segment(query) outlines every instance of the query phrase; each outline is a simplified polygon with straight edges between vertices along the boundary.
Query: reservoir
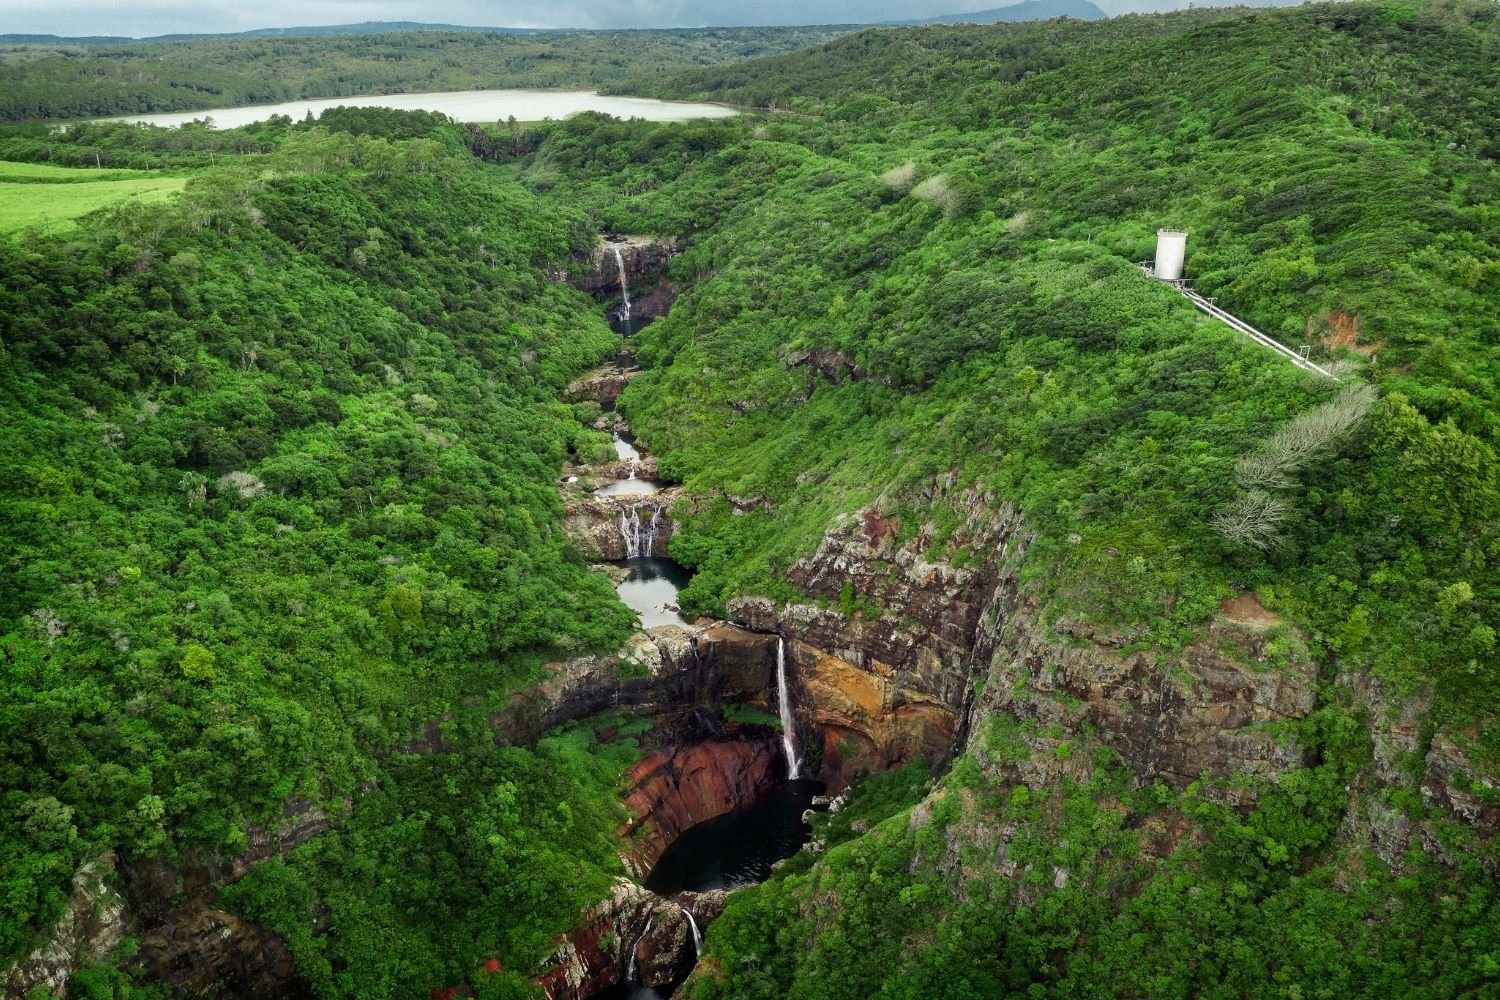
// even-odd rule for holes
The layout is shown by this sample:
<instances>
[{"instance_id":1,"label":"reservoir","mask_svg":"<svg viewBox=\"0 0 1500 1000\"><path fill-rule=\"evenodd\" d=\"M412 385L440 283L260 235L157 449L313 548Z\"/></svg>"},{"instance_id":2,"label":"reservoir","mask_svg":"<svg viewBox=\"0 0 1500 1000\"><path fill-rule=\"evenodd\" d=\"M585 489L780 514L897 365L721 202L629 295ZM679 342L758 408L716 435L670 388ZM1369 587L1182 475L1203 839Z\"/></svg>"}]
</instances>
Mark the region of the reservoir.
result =
<instances>
[{"instance_id":1,"label":"reservoir","mask_svg":"<svg viewBox=\"0 0 1500 1000\"><path fill-rule=\"evenodd\" d=\"M479 90L471 91L345 97L291 101L278 104L165 113L122 116L108 120L176 126L209 116L217 128L233 128L264 120L273 115L286 115L300 122L310 111L314 117L330 107L380 107L441 112L461 122L502 122L512 116L523 122L557 119L582 111L596 111L627 119L631 117L663 122L735 116L735 109L715 104L664 101L645 98L603 95L590 91Z\"/></svg>"}]
</instances>

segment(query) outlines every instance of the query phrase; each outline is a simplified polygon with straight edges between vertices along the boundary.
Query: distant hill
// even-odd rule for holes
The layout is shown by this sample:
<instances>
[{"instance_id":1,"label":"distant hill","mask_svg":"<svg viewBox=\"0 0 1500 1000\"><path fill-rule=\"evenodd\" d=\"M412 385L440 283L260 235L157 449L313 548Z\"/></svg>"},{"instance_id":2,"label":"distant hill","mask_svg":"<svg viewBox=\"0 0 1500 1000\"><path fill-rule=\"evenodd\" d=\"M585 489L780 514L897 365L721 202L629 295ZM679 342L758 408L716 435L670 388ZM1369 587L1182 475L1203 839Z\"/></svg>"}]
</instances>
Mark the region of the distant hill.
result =
<instances>
[{"instance_id":1,"label":"distant hill","mask_svg":"<svg viewBox=\"0 0 1500 1000\"><path fill-rule=\"evenodd\" d=\"M467 32L517 35L570 33L580 29L489 27L402 21L370 21L353 24L258 29L231 33L183 33L134 38L122 36L88 36L74 37L39 34L0 34L0 44L17 45L110 45L139 42L164 42L215 39L353 35L383 34L407 32Z\"/></svg>"},{"instance_id":2,"label":"distant hill","mask_svg":"<svg viewBox=\"0 0 1500 1000\"><path fill-rule=\"evenodd\" d=\"M1057 17L1070 17L1082 20L1097 20L1110 16L1089 0L1025 0L1019 4L971 12L943 15L907 23L932 23L951 24L964 23L983 24L1045 20Z\"/></svg>"}]
</instances>

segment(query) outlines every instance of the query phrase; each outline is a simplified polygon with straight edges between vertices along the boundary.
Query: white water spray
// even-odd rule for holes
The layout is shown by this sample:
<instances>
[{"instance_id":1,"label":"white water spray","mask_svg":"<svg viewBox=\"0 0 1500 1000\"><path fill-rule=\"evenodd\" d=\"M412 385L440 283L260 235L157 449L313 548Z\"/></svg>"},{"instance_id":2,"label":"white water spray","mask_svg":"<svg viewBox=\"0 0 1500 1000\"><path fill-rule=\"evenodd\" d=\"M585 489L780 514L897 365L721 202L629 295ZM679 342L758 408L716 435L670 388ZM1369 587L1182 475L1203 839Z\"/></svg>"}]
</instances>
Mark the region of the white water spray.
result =
<instances>
[{"instance_id":1,"label":"white water spray","mask_svg":"<svg viewBox=\"0 0 1500 1000\"><path fill-rule=\"evenodd\" d=\"M795 723L789 698L785 666L785 637L778 637L777 656L777 677L779 701L779 713L783 731L782 737L787 761L789 779L794 780L800 778L800 762L797 755L795 739Z\"/></svg>"},{"instance_id":2,"label":"white water spray","mask_svg":"<svg viewBox=\"0 0 1500 1000\"><path fill-rule=\"evenodd\" d=\"M681 910L687 918L690 925L695 952L695 957L701 955L702 936L691 912L685 908Z\"/></svg>"},{"instance_id":3,"label":"white water spray","mask_svg":"<svg viewBox=\"0 0 1500 1000\"><path fill-rule=\"evenodd\" d=\"M644 930L631 947L627 969L626 982L631 983L636 982L636 971L637 967L636 952L642 940L651 931L654 920L654 916L648 920Z\"/></svg>"},{"instance_id":4,"label":"white water spray","mask_svg":"<svg viewBox=\"0 0 1500 1000\"><path fill-rule=\"evenodd\" d=\"M631 318L631 305L628 294L628 285L624 259L619 247L615 245L612 250L617 263L620 281L620 287L622 298L622 318L627 324Z\"/></svg>"},{"instance_id":5,"label":"white water spray","mask_svg":"<svg viewBox=\"0 0 1500 1000\"><path fill-rule=\"evenodd\" d=\"M649 520L642 522L640 505L630 506L621 503L618 525L625 549L627 559L654 556L655 540L658 534L662 518L662 506L658 504L652 506Z\"/></svg>"}]
</instances>

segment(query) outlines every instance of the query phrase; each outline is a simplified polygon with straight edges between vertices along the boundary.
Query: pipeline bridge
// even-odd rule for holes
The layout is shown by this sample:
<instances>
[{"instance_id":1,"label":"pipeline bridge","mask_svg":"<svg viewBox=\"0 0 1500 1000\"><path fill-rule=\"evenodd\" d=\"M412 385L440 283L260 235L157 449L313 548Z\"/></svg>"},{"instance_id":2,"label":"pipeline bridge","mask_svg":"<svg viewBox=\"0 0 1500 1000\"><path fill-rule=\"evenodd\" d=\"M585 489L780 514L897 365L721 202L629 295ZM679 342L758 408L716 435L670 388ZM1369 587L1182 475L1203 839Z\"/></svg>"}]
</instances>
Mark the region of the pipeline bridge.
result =
<instances>
[{"instance_id":1,"label":"pipeline bridge","mask_svg":"<svg viewBox=\"0 0 1500 1000\"><path fill-rule=\"evenodd\" d=\"M1304 347L1299 351L1288 347L1256 328L1217 306L1214 299L1202 296L1191 287L1191 283L1185 279L1161 279L1175 288L1192 302L1199 310L1220 321L1262 346L1270 349L1302 369L1335 381L1340 380L1333 373L1311 361L1307 355L1308 348ZM1155 262L1148 261L1139 265L1147 277L1156 279Z\"/></svg>"}]
</instances>

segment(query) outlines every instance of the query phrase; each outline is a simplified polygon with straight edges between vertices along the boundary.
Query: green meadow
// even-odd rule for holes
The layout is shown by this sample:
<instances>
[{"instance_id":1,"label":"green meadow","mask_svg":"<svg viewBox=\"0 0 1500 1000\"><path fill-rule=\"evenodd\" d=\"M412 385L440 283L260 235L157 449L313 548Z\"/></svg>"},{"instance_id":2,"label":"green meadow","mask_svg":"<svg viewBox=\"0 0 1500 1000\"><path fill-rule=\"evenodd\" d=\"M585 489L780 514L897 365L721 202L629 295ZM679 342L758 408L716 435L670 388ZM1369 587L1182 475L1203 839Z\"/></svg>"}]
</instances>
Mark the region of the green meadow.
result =
<instances>
[{"instance_id":1,"label":"green meadow","mask_svg":"<svg viewBox=\"0 0 1500 1000\"><path fill-rule=\"evenodd\" d=\"M37 226L60 231L73 228L77 219L89 213L130 198L138 198L147 202L158 202L183 189L188 177L151 171L86 169L0 161L0 232L13 232Z\"/></svg>"}]
</instances>

